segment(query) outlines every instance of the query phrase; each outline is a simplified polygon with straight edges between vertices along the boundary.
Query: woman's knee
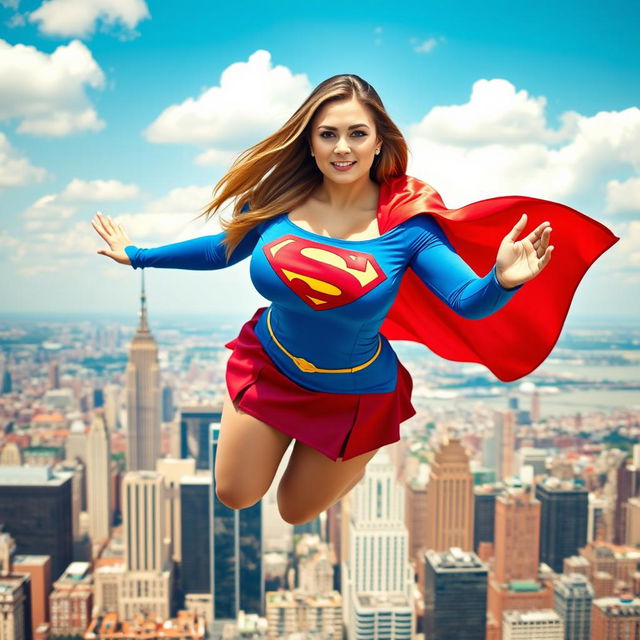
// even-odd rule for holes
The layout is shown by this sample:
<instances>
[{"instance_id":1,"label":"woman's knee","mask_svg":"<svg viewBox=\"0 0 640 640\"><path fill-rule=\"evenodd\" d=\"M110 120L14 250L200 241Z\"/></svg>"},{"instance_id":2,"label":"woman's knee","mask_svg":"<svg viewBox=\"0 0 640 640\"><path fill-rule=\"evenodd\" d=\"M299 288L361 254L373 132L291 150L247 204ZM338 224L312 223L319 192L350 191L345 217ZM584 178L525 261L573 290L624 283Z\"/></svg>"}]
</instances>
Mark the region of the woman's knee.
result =
<instances>
[{"instance_id":1,"label":"woman's knee","mask_svg":"<svg viewBox=\"0 0 640 640\"><path fill-rule=\"evenodd\" d=\"M215 482L215 492L218 500L231 509L242 509L250 507L257 503L263 496L266 491L256 491L253 487L244 490L225 483L222 484Z\"/></svg>"}]
</instances>

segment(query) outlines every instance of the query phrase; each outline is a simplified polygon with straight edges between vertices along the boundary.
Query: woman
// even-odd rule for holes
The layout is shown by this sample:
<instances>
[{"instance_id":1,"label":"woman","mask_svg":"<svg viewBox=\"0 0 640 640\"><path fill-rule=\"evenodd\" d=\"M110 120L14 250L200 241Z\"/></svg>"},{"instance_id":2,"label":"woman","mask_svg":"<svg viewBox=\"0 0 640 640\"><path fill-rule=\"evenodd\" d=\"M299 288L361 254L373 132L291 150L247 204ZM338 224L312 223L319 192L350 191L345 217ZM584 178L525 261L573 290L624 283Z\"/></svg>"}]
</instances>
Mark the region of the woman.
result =
<instances>
[{"instance_id":1,"label":"woman","mask_svg":"<svg viewBox=\"0 0 640 640\"><path fill-rule=\"evenodd\" d=\"M446 358L482 362L503 379L513 379L535 368L555 344L576 285L592 261L616 240L602 225L562 205L524 197L494 198L454 211L445 208L437 193L427 184L406 175L407 145L373 88L356 75L337 75L321 83L279 131L242 153L214 189L214 198L202 215L213 215L229 198L236 198L232 221L222 221L224 232L148 250L133 245L120 225L98 214L92 225L110 247L97 252L135 268L219 269L250 256L253 285L272 305L258 309L227 348L233 349L226 368L227 387L215 468L216 494L222 502L235 509L251 506L265 494L292 438L297 441L278 489L278 505L283 519L294 524L308 522L343 496L363 477L365 466L381 446L399 440L399 423L416 414L410 400L412 381L390 346L388 337L421 341ZM560 210L572 220L558 218L561 228L598 228L562 286L546 282L552 298L548 306L534 287L534 299L526 291L551 262L551 218ZM552 315L541 312L542 334L535 334L531 315L547 305ZM522 205L534 211L535 227L519 240L528 220ZM507 314L513 304L521 317ZM569 235L568 246L579 242Z\"/></svg>"}]
</instances>

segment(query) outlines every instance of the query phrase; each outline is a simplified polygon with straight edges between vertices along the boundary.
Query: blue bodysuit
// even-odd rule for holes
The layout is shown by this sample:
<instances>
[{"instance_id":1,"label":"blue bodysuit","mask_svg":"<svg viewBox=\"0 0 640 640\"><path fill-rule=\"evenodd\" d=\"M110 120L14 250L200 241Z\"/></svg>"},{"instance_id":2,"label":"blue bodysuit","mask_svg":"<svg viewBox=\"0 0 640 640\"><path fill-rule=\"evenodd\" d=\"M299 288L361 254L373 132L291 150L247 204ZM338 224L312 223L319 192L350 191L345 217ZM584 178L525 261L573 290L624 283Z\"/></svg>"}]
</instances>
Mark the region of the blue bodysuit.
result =
<instances>
[{"instance_id":1,"label":"blue bodysuit","mask_svg":"<svg viewBox=\"0 0 640 640\"><path fill-rule=\"evenodd\" d=\"M154 248L124 247L133 268L155 267L200 270L216 270L234 264L251 255L250 276L257 291L272 303L255 324L255 333L265 350L279 370L298 384L311 390L335 393L381 393L395 390L398 369L396 354L379 329L396 296L403 274L409 266L433 293L458 314L473 319L488 316L503 307L523 284L509 290L502 287L496 277L495 266L483 277L479 277L456 252L433 217L429 215L415 215L376 238L365 240L346 240L328 237L300 228L283 213L261 223L247 234L231 254L229 262L225 260L224 232ZM322 369L346 371L323 373ZM292 358L300 358L302 369Z\"/></svg>"}]
</instances>

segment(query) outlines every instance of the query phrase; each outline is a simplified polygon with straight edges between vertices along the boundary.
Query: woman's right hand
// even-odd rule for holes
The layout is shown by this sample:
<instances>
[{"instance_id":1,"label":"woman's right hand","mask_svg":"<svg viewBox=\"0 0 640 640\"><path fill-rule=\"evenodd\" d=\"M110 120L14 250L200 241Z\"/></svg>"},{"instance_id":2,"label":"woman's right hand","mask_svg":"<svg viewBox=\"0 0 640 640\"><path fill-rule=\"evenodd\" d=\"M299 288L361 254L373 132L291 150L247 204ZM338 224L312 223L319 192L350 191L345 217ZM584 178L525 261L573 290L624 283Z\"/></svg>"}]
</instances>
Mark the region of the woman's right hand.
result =
<instances>
[{"instance_id":1,"label":"woman's right hand","mask_svg":"<svg viewBox=\"0 0 640 640\"><path fill-rule=\"evenodd\" d=\"M94 228L97 232L106 242L109 246L109 249L101 249L96 252L111 258L121 264L129 265L132 263L124 250L126 246L134 244L128 237L122 225L114 223L109 216L104 217L100 212L96 212L96 217L91 222Z\"/></svg>"}]
</instances>

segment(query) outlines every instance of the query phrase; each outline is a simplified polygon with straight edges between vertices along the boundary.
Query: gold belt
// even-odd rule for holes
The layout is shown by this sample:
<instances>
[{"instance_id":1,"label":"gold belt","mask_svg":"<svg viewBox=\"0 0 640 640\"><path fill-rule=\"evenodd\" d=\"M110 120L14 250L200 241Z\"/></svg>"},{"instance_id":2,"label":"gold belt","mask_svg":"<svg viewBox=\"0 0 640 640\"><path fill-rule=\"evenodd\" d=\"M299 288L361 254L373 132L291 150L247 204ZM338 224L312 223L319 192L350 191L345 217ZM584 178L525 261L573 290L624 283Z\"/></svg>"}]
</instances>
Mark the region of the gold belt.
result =
<instances>
[{"instance_id":1,"label":"gold belt","mask_svg":"<svg viewBox=\"0 0 640 640\"><path fill-rule=\"evenodd\" d=\"M267 325L272 338L276 344L285 354L291 358L294 363L301 371L308 372L331 373L352 373L363 369L371 364L378 356L381 350L381 339L378 334L378 347L375 353L367 362L353 367L340 369L335 369L317 368L314 364L303 358L294 356L288 351L284 347L277 339L272 329L270 321L271 307L270 307L267 314Z\"/></svg>"}]
</instances>

